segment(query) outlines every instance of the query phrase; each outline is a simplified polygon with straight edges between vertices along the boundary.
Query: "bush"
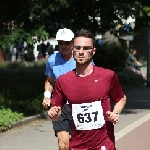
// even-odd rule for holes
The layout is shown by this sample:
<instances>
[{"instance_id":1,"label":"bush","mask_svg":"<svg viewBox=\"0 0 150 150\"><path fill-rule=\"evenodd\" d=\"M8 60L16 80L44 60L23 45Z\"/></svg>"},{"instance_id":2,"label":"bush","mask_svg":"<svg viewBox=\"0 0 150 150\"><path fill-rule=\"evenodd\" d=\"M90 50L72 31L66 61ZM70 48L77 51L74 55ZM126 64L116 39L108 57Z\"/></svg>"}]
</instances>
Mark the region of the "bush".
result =
<instances>
[{"instance_id":1,"label":"bush","mask_svg":"<svg viewBox=\"0 0 150 150\"><path fill-rule=\"evenodd\" d=\"M12 110L8 108L6 109L2 108L4 109L0 109L0 130L4 131L11 127L11 123L22 119L23 118L23 114L22 113L12 112Z\"/></svg>"},{"instance_id":2,"label":"bush","mask_svg":"<svg viewBox=\"0 0 150 150\"><path fill-rule=\"evenodd\" d=\"M116 71L114 72L118 72L124 69L125 68L125 64L127 57L126 49L125 48L115 44L116 43L104 43L102 46L98 45L96 46L97 50L95 55L94 56L94 61L95 65L110 69Z\"/></svg>"},{"instance_id":3,"label":"bush","mask_svg":"<svg viewBox=\"0 0 150 150\"><path fill-rule=\"evenodd\" d=\"M11 67L4 68L0 70L0 83L4 86L0 86L0 108L10 108L11 110L16 111L20 113L24 113L25 116L28 116L43 112L43 108L42 108L41 104L43 97L44 85L45 77L44 73L45 69L45 63L42 64L44 65L37 65L30 67L21 66L16 68L15 64L11 65ZM13 69L11 68L13 65Z\"/></svg>"},{"instance_id":4,"label":"bush","mask_svg":"<svg viewBox=\"0 0 150 150\"><path fill-rule=\"evenodd\" d=\"M134 73L134 72L127 70L122 70L122 71L117 73L119 80L122 86L133 85L131 86L136 86L136 85L144 83L145 81L142 76Z\"/></svg>"},{"instance_id":5,"label":"bush","mask_svg":"<svg viewBox=\"0 0 150 150\"><path fill-rule=\"evenodd\" d=\"M110 69L114 71L115 71L118 76L120 82L122 86L127 85L135 85L141 83L145 82L144 81L141 75L139 75L131 71L127 70L125 66L128 55L126 51L126 48L121 46L114 43L105 43L102 45L96 45L97 50L95 55L94 56L94 61L95 65Z\"/></svg>"}]
</instances>

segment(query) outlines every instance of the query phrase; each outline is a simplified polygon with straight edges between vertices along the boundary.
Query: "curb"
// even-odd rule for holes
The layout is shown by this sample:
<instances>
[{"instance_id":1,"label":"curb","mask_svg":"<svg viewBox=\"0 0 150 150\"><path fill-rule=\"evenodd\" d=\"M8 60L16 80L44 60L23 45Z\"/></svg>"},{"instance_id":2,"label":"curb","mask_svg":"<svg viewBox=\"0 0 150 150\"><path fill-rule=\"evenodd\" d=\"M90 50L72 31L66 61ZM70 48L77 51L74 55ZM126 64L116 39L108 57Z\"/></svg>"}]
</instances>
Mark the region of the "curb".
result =
<instances>
[{"instance_id":1,"label":"curb","mask_svg":"<svg viewBox=\"0 0 150 150\"><path fill-rule=\"evenodd\" d=\"M11 125L12 128L22 126L20 125L27 124L36 120L41 119L47 119L48 117L46 113L42 113L44 114L38 114L34 116L27 117L22 119L21 121L13 122Z\"/></svg>"},{"instance_id":2,"label":"curb","mask_svg":"<svg viewBox=\"0 0 150 150\"><path fill-rule=\"evenodd\" d=\"M27 124L39 119L48 119L47 113L41 113L43 114L39 114L32 116L23 118L22 120L14 122L11 124L11 127L9 127L4 131L0 130L0 134L2 132L4 132L8 130L12 129L16 127L18 127L22 125Z\"/></svg>"}]
</instances>

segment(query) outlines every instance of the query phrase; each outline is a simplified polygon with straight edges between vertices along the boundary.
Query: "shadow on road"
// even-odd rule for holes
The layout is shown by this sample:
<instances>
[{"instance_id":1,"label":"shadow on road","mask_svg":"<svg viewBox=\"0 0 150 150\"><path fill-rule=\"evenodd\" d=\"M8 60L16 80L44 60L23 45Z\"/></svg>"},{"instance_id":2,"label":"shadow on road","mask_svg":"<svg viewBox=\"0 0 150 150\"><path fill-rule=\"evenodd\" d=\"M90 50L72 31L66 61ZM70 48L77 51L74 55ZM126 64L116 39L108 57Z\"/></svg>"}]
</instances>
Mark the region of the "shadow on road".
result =
<instances>
[{"instance_id":1,"label":"shadow on road","mask_svg":"<svg viewBox=\"0 0 150 150\"><path fill-rule=\"evenodd\" d=\"M145 87L147 86L142 85L141 86L126 90L125 93L125 94L127 97L127 101L124 111L121 113L127 114L132 113L136 113L135 109L150 109L150 88Z\"/></svg>"}]
</instances>

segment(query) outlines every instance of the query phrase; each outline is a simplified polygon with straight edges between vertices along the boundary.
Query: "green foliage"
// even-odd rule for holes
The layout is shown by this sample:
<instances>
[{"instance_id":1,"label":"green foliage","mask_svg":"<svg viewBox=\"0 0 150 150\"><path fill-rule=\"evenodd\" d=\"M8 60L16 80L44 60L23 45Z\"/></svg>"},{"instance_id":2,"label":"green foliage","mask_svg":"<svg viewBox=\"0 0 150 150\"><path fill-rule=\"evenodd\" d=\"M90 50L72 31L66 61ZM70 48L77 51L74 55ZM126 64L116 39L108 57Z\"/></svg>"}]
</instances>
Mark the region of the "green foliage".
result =
<instances>
[{"instance_id":1,"label":"green foliage","mask_svg":"<svg viewBox=\"0 0 150 150\"><path fill-rule=\"evenodd\" d=\"M7 108L6 107L18 112L23 112L25 116L29 116L35 114L43 112L43 108L41 106L41 102L43 98L44 85L45 77L44 73L45 69L45 60L44 62L40 62L40 63L35 65L34 63L29 65L28 64L20 65L18 63L14 64L7 65L7 69L6 66L1 67L0 72L0 82L2 86L0 88L0 104L3 108Z\"/></svg>"},{"instance_id":2,"label":"green foliage","mask_svg":"<svg viewBox=\"0 0 150 150\"><path fill-rule=\"evenodd\" d=\"M28 32L27 34L23 29L19 28L14 28L16 29L11 30L6 34L3 35L3 37L1 37L0 42L0 48L3 48L1 49L6 50L10 44L14 44L16 40L17 42L18 40L18 42L27 37L30 37L31 38Z\"/></svg>"},{"instance_id":3,"label":"green foliage","mask_svg":"<svg viewBox=\"0 0 150 150\"><path fill-rule=\"evenodd\" d=\"M32 37L35 36L36 36L41 39L44 38L44 39L50 35L44 30L44 26L42 26L36 29L34 29L29 32L25 31L24 29L20 27L16 27L11 30L6 34L3 35L3 37L0 37L0 48L3 48L1 49L6 50L10 44L14 44L17 40L18 42L25 41L28 43L26 44L32 45L33 43Z\"/></svg>"},{"instance_id":4,"label":"green foliage","mask_svg":"<svg viewBox=\"0 0 150 150\"><path fill-rule=\"evenodd\" d=\"M78 29L85 28L90 30L94 33L103 33L109 30L114 30L117 24L123 24L122 18L126 20L129 16L136 17L136 25L135 30L140 30L138 28L149 27L150 23L149 15L150 5L150 1L138 0L136 1L132 0L128 1L122 0L112 0L114 1L106 0L104 4L99 0L70 0L55 0L51 1L47 0L21 0L16 2L15 0L5 0L0 4L1 12L1 16L0 23L3 27L3 23L10 23L13 19L15 26L19 27L23 27L25 31L29 33L33 30L38 28L44 25L46 32L51 33L51 37L59 28L66 27L72 29L75 33ZM99 21L96 17L100 17Z\"/></svg>"},{"instance_id":5,"label":"green foliage","mask_svg":"<svg viewBox=\"0 0 150 150\"><path fill-rule=\"evenodd\" d=\"M110 31L115 34L123 34L128 32L124 28L124 24L123 20L127 20L128 17L131 16L136 19L135 24L135 28L130 30L129 32L133 34L140 32L141 29L145 28L150 27L150 2L148 1L140 0L136 1L132 0L128 1L122 0L112 0L114 1L106 0L104 4L99 0L66 0L55 0L51 1L47 0L20 0L16 2L16 0L6 0L1 2L0 8L1 12L0 25L0 47L4 50L9 46L7 45L14 43L15 40L20 40L25 39L28 44L32 44L32 36L37 36L41 38L47 37L49 32L50 37L54 37L59 28L63 28L64 27L72 29L75 32L82 28L90 30L94 34L100 33L101 34L105 33L106 31ZM123 27L118 30L114 30L118 24Z\"/></svg>"},{"instance_id":6,"label":"green foliage","mask_svg":"<svg viewBox=\"0 0 150 150\"><path fill-rule=\"evenodd\" d=\"M147 67L147 61L141 60L139 61L141 62L143 67Z\"/></svg>"},{"instance_id":7,"label":"green foliage","mask_svg":"<svg viewBox=\"0 0 150 150\"><path fill-rule=\"evenodd\" d=\"M41 61L29 63L27 62L23 63L19 62L13 63L6 62L0 65L0 83L4 86L0 86L0 130L4 131L10 128L11 127L11 123L21 120L24 116L31 116L35 114L41 113L45 112L41 105L41 103L43 99L44 83L45 79L44 73L45 69L45 60L41 60Z\"/></svg>"},{"instance_id":8,"label":"green foliage","mask_svg":"<svg viewBox=\"0 0 150 150\"><path fill-rule=\"evenodd\" d=\"M2 108L0 110L0 130L4 131L5 130L11 127L11 123L22 119L23 118L23 114L21 113L13 112L11 109L7 108L6 109Z\"/></svg>"},{"instance_id":9,"label":"green foliage","mask_svg":"<svg viewBox=\"0 0 150 150\"><path fill-rule=\"evenodd\" d=\"M117 72L123 70L125 67L125 63L127 58L127 54L125 48L121 46L114 43L104 43L102 46L98 45L96 46L97 48L96 54L94 56L94 61L97 66L99 66L113 70Z\"/></svg>"},{"instance_id":10,"label":"green foliage","mask_svg":"<svg viewBox=\"0 0 150 150\"><path fill-rule=\"evenodd\" d=\"M98 45L96 46L97 48L96 54L94 56L94 61L95 65L110 69L115 71L118 76L120 82L122 86L133 85L144 83L143 77L142 76L135 73L131 71L128 71L125 66L126 60L128 55L125 48L118 44L118 45L114 43L104 43L102 46Z\"/></svg>"},{"instance_id":11,"label":"green foliage","mask_svg":"<svg viewBox=\"0 0 150 150\"><path fill-rule=\"evenodd\" d=\"M130 85L135 86L141 84L145 82L142 76L134 73L134 72L127 70L123 70L117 73L117 74L120 82L122 86L125 86Z\"/></svg>"}]
</instances>

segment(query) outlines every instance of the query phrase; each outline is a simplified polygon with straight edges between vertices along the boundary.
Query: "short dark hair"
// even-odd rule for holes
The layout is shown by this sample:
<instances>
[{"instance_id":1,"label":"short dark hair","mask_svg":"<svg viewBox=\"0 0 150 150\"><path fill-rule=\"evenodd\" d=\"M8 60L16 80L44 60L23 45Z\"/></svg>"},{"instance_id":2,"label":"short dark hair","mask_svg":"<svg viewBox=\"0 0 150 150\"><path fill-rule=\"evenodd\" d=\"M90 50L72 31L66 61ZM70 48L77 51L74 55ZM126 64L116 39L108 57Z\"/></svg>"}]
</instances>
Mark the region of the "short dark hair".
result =
<instances>
[{"instance_id":1,"label":"short dark hair","mask_svg":"<svg viewBox=\"0 0 150 150\"><path fill-rule=\"evenodd\" d=\"M75 35L74 38L74 39L78 37L83 37L92 39L93 43L93 46L95 46L95 38L93 34L89 31L85 29L80 29L82 30L78 30Z\"/></svg>"}]
</instances>

